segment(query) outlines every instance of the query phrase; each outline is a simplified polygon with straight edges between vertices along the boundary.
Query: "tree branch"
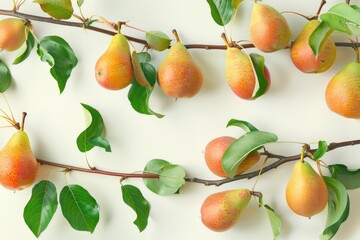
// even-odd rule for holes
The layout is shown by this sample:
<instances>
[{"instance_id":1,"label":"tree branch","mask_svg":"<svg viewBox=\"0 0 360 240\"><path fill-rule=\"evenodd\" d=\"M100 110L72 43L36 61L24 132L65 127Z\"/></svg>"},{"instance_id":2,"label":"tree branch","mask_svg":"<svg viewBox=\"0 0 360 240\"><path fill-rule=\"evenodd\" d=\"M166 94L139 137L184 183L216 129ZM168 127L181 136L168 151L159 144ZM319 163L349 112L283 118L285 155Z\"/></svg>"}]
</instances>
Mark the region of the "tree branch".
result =
<instances>
[{"instance_id":1,"label":"tree branch","mask_svg":"<svg viewBox=\"0 0 360 240\"><path fill-rule=\"evenodd\" d=\"M97 169L92 169L82 168L64 164L52 162L40 159L36 159L40 164L62 168L66 171L74 171L104 175L125 178L159 178L159 174L146 174L124 173L108 171ZM232 178L228 178L217 180L210 180L194 177L189 177L185 178L185 182L203 184L206 186L220 186L224 184L236 181L243 179L250 179L255 177L259 175L260 169L252 172L239 175ZM266 156L270 159L279 159L274 162L263 168L260 175L261 175L271 170L275 169L279 166L289 162L295 161L300 159L300 154L296 155L288 156L284 156L271 153L266 151L261 154ZM349 146L360 145L360 139L348 141L330 143L328 147L328 152L334 150L338 148ZM313 153L318 149L309 149L308 152Z\"/></svg>"},{"instance_id":2,"label":"tree branch","mask_svg":"<svg viewBox=\"0 0 360 240\"><path fill-rule=\"evenodd\" d=\"M53 24L61 25L86 29L97 32L113 36L118 32L112 31L97 27L93 26L86 26L85 23L79 22L67 21L61 20L57 20L49 17L45 17L39 16L8 10L0 9L0 15L10 16L27 20L34 21L43 22ZM224 45L199 44L198 44L185 44L185 47L189 49L195 49L216 50L226 50L227 47ZM335 45L339 47L349 47L353 48L356 47L360 47L360 43L340 42L335 42ZM142 44L147 45L146 40L126 35L128 40ZM251 42L246 44L240 44L244 48L254 48L254 46ZM286 48L290 48L292 44L291 42Z\"/></svg>"}]
</instances>

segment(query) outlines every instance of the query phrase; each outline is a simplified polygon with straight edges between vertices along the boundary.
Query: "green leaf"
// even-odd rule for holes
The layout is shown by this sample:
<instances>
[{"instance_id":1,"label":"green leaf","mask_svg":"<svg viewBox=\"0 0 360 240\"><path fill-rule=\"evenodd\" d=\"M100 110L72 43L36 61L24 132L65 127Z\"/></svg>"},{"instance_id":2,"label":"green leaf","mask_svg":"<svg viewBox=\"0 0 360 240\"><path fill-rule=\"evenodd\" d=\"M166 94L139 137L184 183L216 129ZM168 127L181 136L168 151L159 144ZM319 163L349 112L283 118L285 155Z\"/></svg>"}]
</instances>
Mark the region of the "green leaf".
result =
<instances>
[{"instance_id":1,"label":"green leaf","mask_svg":"<svg viewBox=\"0 0 360 240\"><path fill-rule=\"evenodd\" d=\"M268 143L276 142L278 138L275 134L267 132L259 131L253 131L247 133L235 141L228 147L223 156L222 161L222 166L224 170L230 177L234 176L239 165L246 157L249 153Z\"/></svg>"},{"instance_id":2,"label":"green leaf","mask_svg":"<svg viewBox=\"0 0 360 240\"><path fill-rule=\"evenodd\" d=\"M323 156L324 156L328 149L328 145L326 141L319 141L318 144L318 148L314 154L313 153L313 158L317 160L321 158Z\"/></svg>"},{"instance_id":3,"label":"green leaf","mask_svg":"<svg viewBox=\"0 0 360 240\"><path fill-rule=\"evenodd\" d=\"M348 168L346 165L340 164L333 164L335 165L330 165L328 166L330 170L331 174L332 177L340 181L346 188L347 189L355 189L360 187L360 169L353 170Z\"/></svg>"},{"instance_id":4,"label":"green leaf","mask_svg":"<svg viewBox=\"0 0 360 240\"><path fill-rule=\"evenodd\" d=\"M41 9L48 14L54 18L59 20L62 19L70 19L74 11L73 6L72 8L71 0L34 0L34 2L40 4Z\"/></svg>"},{"instance_id":5,"label":"green leaf","mask_svg":"<svg viewBox=\"0 0 360 240\"><path fill-rule=\"evenodd\" d=\"M35 236L39 237L42 232L46 229L52 218L57 209L58 204L57 197L57 193L55 185L51 181L42 180L33 187L31 197L29 201L25 206L23 216L26 223Z\"/></svg>"},{"instance_id":6,"label":"green leaf","mask_svg":"<svg viewBox=\"0 0 360 240\"><path fill-rule=\"evenodd\" d=\"M19 55L13 62L13 64L18 64L24 61L30 54L35 44L35 42L33 34L29 31L28 34L27 38L26 43L24 46L23 50Z\"/></svg>"},{"instance_id":7,"label":"green leaf","mask_svg":"<svg viewBox=\"0 0 360 240\"><path fill-rule=\"evenodd\" d=\"M92 19L94 20L90 20L84 23L84 26L87 27L91 26L93 23L98 21L98 19Z\"/></svg>"},{"instance_id":8,"label":"green leaf","mask_svg":"<svg viewBox=\"0 0 360 240\"><path fill-rule=\"evenodd\" d=\"M328 10L329 11L320 15L320 19L327 24L327 26L334 30L335 30L353 35L360 35L360 11L345 3L339 3L334 6Z\"/></svg>"},{"instance_id":9,"label":"green leaf","mask_svg":"<svg viewBox=\"0 0 360 240\"><path fill-rule=\"evenodd\" d=\"M164 116L164 115L157 113L150 109L149 104L149 100L154 86L156 82L156 69L149 63L141 63L141 66L145 76L148 82L151 84L152 88L146 88L140 85L137 81L133 81L130 89L128 93L128 98L134 110L140 113L150 115L154 115L159 118L165 117Z\"/></svg>"},{"instance_id":10,"label":"green leaf","mask_svg":"<svg viewBox=\"0 0 360 240\"><path fill-rule=\"evenodd\" d=\"M11 73L9 69L5 63L0 59L0 92L3 93L10 87L12 78Z\"/></svg>"},{"instance_id":11,"label":"green leaf","mask_svg":"<svg viewBox=\"0 0 360 240\"><path fill-rule=\"evenodd\" d=\"M111 147L108 141L104 138L102 136L105 130L105 125L102 117L100 113L94 108L88 105L81 103L81 104L86 111L90 114L91 118L91 122L89 126L78 136L77 140L77 144L79 151L84 152L90 151L93 147L97 146L98 147L104 148L106 152L111 152Z\"/></svg>"},{"instance_id":12,"label":"green leaf","mask_svg":"<svg viewBox=\"0 0 360 240\"><path fill-rule=\"evenodd\" d=\"M87 190L82 187L78 185L68 185L63 188L60 194L60 203L62 212L64 216L67 220L73 229L80 231L87 231L93 233L99 220L99 207L95 199L91 196Z\"/></svg>"},{"instance_id":13,"label":"green leaf","mask_svg":"<svg viewBox=\"0 0 360 240\"><path fill-rule=\"evenodd\" d=\"M211 14L213 19L217 24L221 26L225 26L231 19L234 13L234 8L232 2L232 0L207 0L211 10Z\"/></svg>"},{"instance_id":14,"label":"green leaf","mask_svg":"<svg viewBox=\"0 0 360 240\"><path fill-rule=\"evenodd\" d=\"M231 119L228 123L226 127L232 126L236 126L242 128L245 132L258 131L258 129L248 122L246 121L234 119Z\"/></svg>"},{"instance_id":15,"label":"green leaf","mask_svg":"<svg viewBox=\"0 0 360 240\"><path fill-rule=\"evenodd\" d=\"M331 34L332 34L333 30L328 27L325 22L321 22L317 27L312 33L310 36L309 40L309 44L315 56L317 56Z\"/></svg>"},{"instance_id":16,"label":"green leaf","mask_svg":"<svg viewBox=\"0 0 360 240\"><path fill-rule=\"evenodd\" d=\"M150 210L150 206L149 202L145 199L141 192L137 187L130 185L124 185L121 187L122 193L123 201L130 207L134 210L137 216L136 221L135 219L134 223L138 228L141 233L147 226Z\"/></svg>"},{"instance_id":17,"label":"green leaf","mask_svg":"<svg viewBox=\"0 0 360 240\"><path fill-rule=\"evenodd\" d=\"M77 4L79 8L80 7L83 5L84 1L85 0L77 0Z\"/></svg>"},{"instance_id":18,"label":"green leaf","mask_svg":"<svg viewBox=\"0 0 360 240\"><path fill-rule=\"evenodd\" d=\"M238 9L240 5L243 1L244 0L232 0L232 5L234 9Z\"/></svg>"},{"instance_id":19,"label":"green leaf","mask_svg":"<svg viewBox=\"0 0 360 240\"><path fill-rule=\"evenodd\" d=\"M348 217L349 213L350 204L348 195L346 189L343 184L339 181L333 178L329 177L324 177L325 182L327 186L329 196L328 197L328 211L326 224L325 229L320 237L323 240L327 240L333 238L343 222L345 222Z\"/></svg>"},{"instance_id":20,"label":"green leaf","mask_svg":"<svg viewBox=\"0 0 360 240\"><path fill-rule=\"evenodd\" d=\"M253 95L252 99L255 99L261 96L266 93L267 89L268 91L269 82L266 77L264 71L265 65L265 61L264 57L260 55L255 53L251 53L250 56L256 75L258 83L259 88L258 89L254 96Z\"/></svg>"},{"instance_id":21,"label":"green leaf","mask_svg":"<svg viewBox=\"0 0 360 240\"><path fill-rule=\"evenodd\" d=\"M147 42L149 46L155 50L160 51L162 51L166 49L170 46L171 40L165 33L158 31L148 31L150 32L146 32L145 37Z\"/></svg>"},{"instance_id":22,"label":"green leaf","mask_svg":"<svg viewBox=\"0 0 360 240\"><path fill-rule=\"evenodd\" d=\"M184 185L185 181L184 179L186 174L184 169L181 166L172 164L165 160L154 159L148 162L144 170L145 173L159 174L159 178L144 178L143 180L146 186L153 192L159 195L171 195L178 192L180 188Z\"/></svg>"},{"instance_id":23,"label":"green leaf","mask_svg":"<svg viewBox=\"0 0 360 240\"><path fill-rule=\"evenodd\" d=\"M145 52L141 52L137 54L137 55L139 59L140 63L149 63L151 60L151 55L149 53Z\"/></svg>"},{"instance_id":24,"label":"green leaf","mask_svg":"<svg viewBox=\"0 0 360 240\"><path fill-rule=\"evenodd\" d=\"M264 208L266 212L272 228L273 235L273 239L276 240L280 234L281 229L282 225L281 217L269 206L268 205L264 205Z\"/></svg>"},{"instance_id":25,"label":"green leaf","mask_svg":"<svg viewBox=\"0 0 360 240\"><path fill-rule=\"evenodd\" d=\"M132 60L133 72L134 72L135 80L142 86L146 88L152 88L151 84L150 84L146 78L141 66L138 56L138 55L135 50L134 52L133 50L131 60Z\"/></svg>"},{"instance_id":26,"label":"green leaf","mask_svg":"<svg viewBox=\"0 0 360 240\"><path fill-rule=\"evenodd\" d=\"M42 61L47 62L51 67L50 72L54 78L58 83L59 89L61 94L65 88L67 80L70 76L72 71L78 63L78 60L69 44L65 40L58 36L47 36L42 38L39 44L38 43L38 48L37 52L40 57Z\"/></svg>"}]
</instances>

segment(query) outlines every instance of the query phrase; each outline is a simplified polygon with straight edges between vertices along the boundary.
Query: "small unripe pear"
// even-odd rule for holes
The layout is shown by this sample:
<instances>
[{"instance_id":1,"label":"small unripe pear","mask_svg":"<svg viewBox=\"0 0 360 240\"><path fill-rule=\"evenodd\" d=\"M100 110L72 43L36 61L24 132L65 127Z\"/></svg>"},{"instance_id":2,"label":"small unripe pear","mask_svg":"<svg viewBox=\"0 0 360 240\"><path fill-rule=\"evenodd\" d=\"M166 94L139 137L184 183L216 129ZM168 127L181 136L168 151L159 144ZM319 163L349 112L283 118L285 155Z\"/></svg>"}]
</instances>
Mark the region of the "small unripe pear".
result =
<instances>
[{"instance_id":1,"label":"small unripe pear","mask_svg":"<svg viewBox=\"0 0 360 240\"><path fill-rule=\"evenodd\" d=\"M21 47L24 43L26 39L26 29L24 21L20 19L12 18L8 18L0 21L0 49L4 49L8 51L12 51L16 50Z\"/></svg>"},{"instance_id":2,"label":"small unripe pear","mask_svg":"<svg viewBox=\"0 0 360 240\"><path fill-rule=\"evenodd\" d=\"M309 163L300 161L298 161L295 165L293 169L291 177L287 185L286 190L286 200L288 205L292 211L301 216L310 217L319 213L326 207L328 199L328 193L326 185L324 179L318 174L314 170Z\"/></svg>"},{"instance_id":3,"label":"small unripe pear","mask_svg":"<svg viewBox=\"0 0 360 240\"><path fill-rule=\"evenodd\" d=\"M224 154L227 149L236 139L232 137L227 136L223 136L214 139L208 143L205 149L205 153L204 154L206 163L209 169L216 175L220 177L224 177L226 178L230 176L223 170L222 165L222 158ZM238 175L246 171L255 164L257 163L260 158L260 154L256 151L252 151L254 152L249 153L247 157L243 160L241 164L239 165L235 175Z\"/></svg>"},{"instance_id":4,"label":"small unripe pear","mask_svg":"<svg viewBox=\"0 0 360 240\"><path fill-rule=\"evenodd\" d=\"M130 51L128 41L126 37L120 33L114 35L111 41L107 50L98 60L95 67L95 76L98 83L103 87L110 90L118 90L122 89L126 87L130 84L132 80L134 75L132 66L131 59Z\"/></svg>"},{"instance_id":5,"label":"small unripe pear","mask_svg":"<svg viewBox=\"0 0 360 240\"><path fill-rule=\"evenodd\" d=\"M273 52L286 47L290 41L291 34L289 26L286 20L281 13L272 7L262 3L255 3L253 7L251 16L250 25L250 37L252 42L256 48L264 52Z\"/></svg>"},{"instance_id":6,"label":"small unripe pear","mask_svg":"<svg viewBox=\"0 0 360 240\"><path fill-rule=\"evenodd\" d=\"M38 171L38 163L35 157L32 152L28 136L24 131L20 130L14 134L0 152L0 184L9 189L14 190L21 190L33 184L36 178Z\"/></svg>"},{"instance_id":7,"label":"small unripe pear","mask_svg":"<svg viewBox=\"0 0 360 240\"><path fill-rule=\"evenodd\" d=\"M237 190L232 190L216 193L211 195L206 198L201 207L201 219L204 225L210 229L219 232L227 230L233 226L237 223L243 211L248 204L251 197L250 191L246 189L241 189Z\"/></svg>"},{"instance_id":8,"label":"small unripe pear","mask_svg":"<svg viewBox=\"0 0 360 240\"><path fill-rule=\"evenodd\" d=\"M163 92L168 96L178 98L188 97L192 97L197 94L200 90L202 86L203 82L203 76L200 69L195 62L186 48L181 42L175 30L172 32L176 35L177 42L172 45L164 60L160 65L158 69L158 83Z\"/></svg>"},{"instance_id":9,"label":"small unripe pear","mask_svg":"<svg viewBox=\"0 0 360 240\"><path fill-rule=\"evenodd\" d=\"M304 27L297 38L295 40L290 50L291 59L295 66L301 71L305 73L320 73L325 71L329 69L333 64L335 60L336 54L336 47L330 36L323 45L317 57L314 54L309 44L309 39L316 27L321 23L317 20L310 20Z\"/></svg>"},{"instance_id":10,"label":"small unripe pear","mask_svg":"<svg viewBox=\"0 0 360 240\"><path fill-rule=\"evenodd\" d=\"M352 118L359 119L360 117L360 63L356 62L351 62L345 66L342 70L333 77L328 84L325 94L326 102L328 106L332 111L341 115L348 118Z\"/></svg>"}]
</instances>

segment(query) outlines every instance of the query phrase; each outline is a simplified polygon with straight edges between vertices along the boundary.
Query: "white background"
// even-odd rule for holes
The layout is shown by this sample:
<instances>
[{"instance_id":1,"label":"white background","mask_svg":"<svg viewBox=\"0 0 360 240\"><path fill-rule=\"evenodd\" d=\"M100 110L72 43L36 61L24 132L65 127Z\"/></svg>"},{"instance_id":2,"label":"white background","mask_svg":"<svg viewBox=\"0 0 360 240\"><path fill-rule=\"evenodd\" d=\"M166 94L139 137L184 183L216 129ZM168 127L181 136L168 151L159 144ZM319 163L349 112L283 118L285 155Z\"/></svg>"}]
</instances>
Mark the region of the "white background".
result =
<instances>
[{"instance_id":1,"label":"white background","mask_svg":"<svg viewBox=\"0 0 360 240\"><path fill-rule=\"evenodd\" d=\"M85 128L84 111L79 103L86 103L99 110L103 117L107 128L107 137L112 147L113 153L106 153L101 149L94 149L88 153L89 162L100 169L124 172L141 171L149 160L158 158L182 165L186 170L188 176L210 179L217 179L206 167L203 154L206 144L215 137L226 135L238 137L244 132L237 128L226 129L227 122L232 118L242 119L250 122L260 129L276 133L280 141L315 142L319 140L341 141L359 138L360 126L358 120L347 119L333 113L327 108L324 97L325 88L330 78L347 63L356 59L353 50L346 48L338 48L336 62L330 70L322 74L303 74L292 65L288 49L264 55L272 78L272 85L269 93L254 101L245 101L234 95L225 82L225 51L192 49L191 54L203 72L205 80L202 90L194 98L174 100L165 96L157 86L149 102L153 110L166 115L163 119L139 114L133 110L127 98L128 87L121 91L109 91L100 87L94 78L94 67L97 60L107 47L111 36L80 29L36 22L32 24L38 38L49 35L60 35L71 45L79 59L79 63L70 78L63 94L59 95L56 81L52 79L47 63L41 62L35 52L22 64L15 66L10 65L17 53L1 52L0 57L10 66L14 81L12 86L6 93L16 117L20 120L22 110L27 112L26 130L30 137L33 150L37 157L51 161L86 167L85 156L77 150L76 138ZM80 184L94 196L100 206L100 220L93 234L73 230L63 217L59 207L52 221L39 239L170 239L174 240L193 239L217 240L222 239L272 239L272 232L265 214L252 200L236 227L222 233L214 233L202 225L200 218L200 208L203 201L210 193L239 188L251 188L256 180L244 180L217 187L208 187L198 184L185 184L180 195L164 197L155 195L144 186L141 179L128 180L124 183L136 185L152 205L147 229L140 234L134 223L135 213L123 203L118 178L73 172L65 176L59 169L51 167L41 167L39 179L48 179L55 183L59 192L65 184ZM86 16L101 15L111 21L130 21L129 24L145 30L160 30L172 37L171 30L176 28L183 43L224 44L220 36L224 30L212 20L207 2L190 0L106 1L86 0L82 9ZM287 164L260 177L256 189L264 194L264 200L282 216L283 226L280 239L317 239L326 222L326 210L309 220L292 213L286 205L284 192L293 164ZM26 225L22 217L24 207L31 195L31 188L15 193L0 187L0 219L1 239L36 239ZM341 227L335 239L360 239L359 216L360 191L349 191L351 206L349 219ZM326 155L323 160L328 163L343 163L353 168L359 168L360 146L339 149ZM308 15L314 14L320 1L308 0L300 1L274 1L264 1L281 11L295 11ZM249 40L248 27L253 2L247 1L242 4L233 31L233 40ZM302 144L269 144L269 150L282 154L299 154ZM307 20L293 14L285 14L292 31L293 40ZM32 14L45 16L37 4L27 1L21 10ZM0 146L4 145L13 133L14 129L1 129ZM151 52L154 66L158 67L167 52ZM124 27L123 33L142 38L145 34ZM0 8L10 9L12 1L1 1ZM341 1L329 0L324 10ZM335 34L334 39L347 40L340 34ZM137 51L141 50L142 46L135 44ZM1 107L5 108L4 100L0 100ZM258 52L255 48L248 52Z\"/></svg>"}]
</instances>

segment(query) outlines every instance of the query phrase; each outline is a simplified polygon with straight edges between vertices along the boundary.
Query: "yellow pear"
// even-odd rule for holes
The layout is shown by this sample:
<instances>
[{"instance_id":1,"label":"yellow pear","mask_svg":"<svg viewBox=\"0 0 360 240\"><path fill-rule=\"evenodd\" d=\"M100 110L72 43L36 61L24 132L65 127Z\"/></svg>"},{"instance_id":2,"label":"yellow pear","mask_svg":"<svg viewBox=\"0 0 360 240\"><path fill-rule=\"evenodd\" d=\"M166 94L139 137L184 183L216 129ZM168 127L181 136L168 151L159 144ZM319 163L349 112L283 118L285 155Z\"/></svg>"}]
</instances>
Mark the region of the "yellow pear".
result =
<instances>
[{"instance_id":1,"label":"yellow pear","mask_svg":"<svg viewBox=\"0 0 360 240\"><path fill-rule=\"evenodd\" d=\"M230 190L216 193L209 196L205 199L201 207L201 219L204 225L210 229L214 231L219 232L227 230L233 226L237 223L243 211L247 206L251 198L251 194L249 190L245 189L240 189L236 190Z\"/></svg>"},{"instance_id":2,"label":"yellow pear","mask_svg":"<svg viewBox=\"0 0 360 240\"><path fill-rule=\"evenodd\" d=\"M158 83L163 92L168 96L177 98L188 97L192 97L199 92L203 83L203 76L201 71L192 58L185 46L181 43L179 38L175 30L173 32L178 42L172 45L168 53L163 61L160 65L158 69Z\"/></svg>"},{"instance_id":3,"label":"yellow pear","mask_svg":"<svg viewBox=\"0 0 360 240\"><path fill-rule=\"evenodd\" d=\"M9 189L14 190L21 190L33 184L36 178L38 171L38 163L35 157L32 152L29 140L27 133L21 130L14 134L0 152L0 184Z\"/></svg>"},{"instance_id":4,"label":"yellow pear","mask_svg":"<svg viewBox=\"0 0 360 240\"><path fill-rule=\"evenodd\" d=\"M333 41L329 37L326 41L320 51L317 57L314 54L309 44L309 40L310 36L315 29L320 23L318 20L310 20L304 27L296 39L291 47L290 52L291 59L295 66L301 71L305 73L320 73L325 71L330 68L333 64L335 60L336 56L336 47Z\"/></svg>"},{"instance_id":5,"label":"yellow pear","mask_svg":"<svg viewBox=\"0 0 360 240\"><path fill-rule=\"evenodd\" d=\"M126 37L120 33L117 33L112 39L107 50L98 60L95 67L95 74L97 82L103 87L110 90L117 90L122 89L129 85L132 80L134 75L132 66L131 62L131 58L129 46L128 41Z\"/></svg>"},{"instance_id":6,"label":"yellow pear","mask_svg":"<svg viewBox=\"0 0 360 240\"><path fill-rule=\"evenodd\" d=\"M328 199L328 193L327 188L322 176L316 173L309 163L302 161L298 161L295 165L293 169L291 177L287 185L286 190L286 200L288 205L292 211L301 216L310 217L319 213L326 207Z\"/></svg>"},{"instance_id":7,"label":"yellow pear","mask_svg":"<svg viewBox=\"0 0 360 240\"><path fill-rule=\"evenodd\" d=\"M20 19L12 18L8 18L0 21L0 49L4 49L8 51L13 51L21 47L24 43L26 39L26 30L24 21Z\"/></svg>"},{"instance_id":8,"label":"yellow pear","mask_svg":"<svg viewBox=\"0 0 360 240\"><path fill-rule=\"evenodd\" d=\"M273 52L286 47L290 41L291 35L290 28L286 20L281 13L272 7L268 5L261 3L255 3L253 7L250 22L250 37L252 42L256 48L264 52Z\"/></svg>"}]
</instances>

